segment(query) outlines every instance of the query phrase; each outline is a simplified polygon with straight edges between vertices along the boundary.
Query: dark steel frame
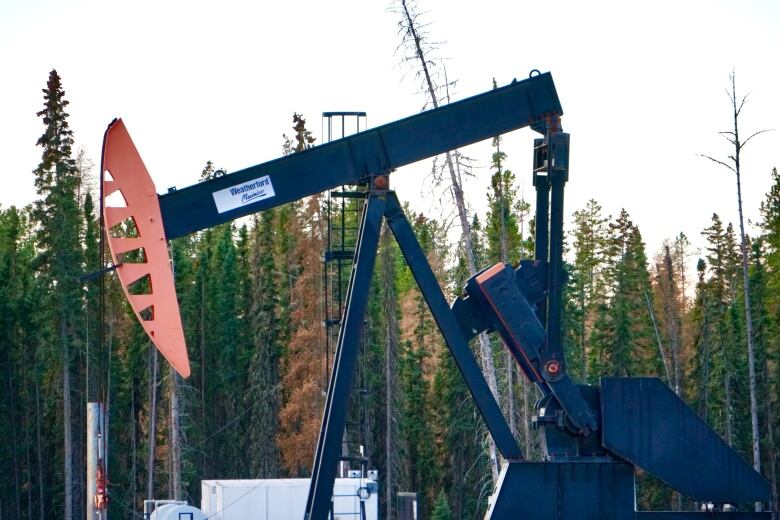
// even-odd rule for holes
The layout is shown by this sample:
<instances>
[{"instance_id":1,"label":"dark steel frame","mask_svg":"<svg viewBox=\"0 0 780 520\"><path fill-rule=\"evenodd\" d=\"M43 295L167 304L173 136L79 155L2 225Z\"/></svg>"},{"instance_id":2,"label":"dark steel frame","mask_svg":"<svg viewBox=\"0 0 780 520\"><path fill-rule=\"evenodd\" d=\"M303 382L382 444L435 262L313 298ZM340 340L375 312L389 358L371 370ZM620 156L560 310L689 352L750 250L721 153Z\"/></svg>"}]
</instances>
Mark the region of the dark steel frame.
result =
<instances>
[{"instance_id":1,"label":"dark steel frame","mask_svg":"<svg viewBox=\"0 0 780 520\"><path fill-rule=\"evenodd\" d=\"M458 322L444 295L394 191L373 190L368 195L362 220L352 276L349 285L343 323L336 349L334 366L329 383L326 405L315 457L305 516L307 520L326 519L330 508L332 492L337 472L341 441L345 425L351 379L361 338L370 287L383 220L387 222L457 365L502 455L508 460L522 461L523 456L484 378Z\"/></svg>"}]
</instances>

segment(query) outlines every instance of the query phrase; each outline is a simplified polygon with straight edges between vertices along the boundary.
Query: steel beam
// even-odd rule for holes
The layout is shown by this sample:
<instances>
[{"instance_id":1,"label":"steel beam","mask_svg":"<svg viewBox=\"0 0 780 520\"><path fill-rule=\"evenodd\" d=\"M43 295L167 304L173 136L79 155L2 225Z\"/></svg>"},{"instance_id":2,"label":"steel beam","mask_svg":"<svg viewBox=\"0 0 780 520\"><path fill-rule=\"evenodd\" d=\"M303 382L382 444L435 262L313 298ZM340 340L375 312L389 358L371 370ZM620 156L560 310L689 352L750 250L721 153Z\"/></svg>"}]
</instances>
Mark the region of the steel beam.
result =
<instances>
[{"instance_id":1,"label":"steel beam","mask_svg":"<svg viewBox=\"0 0 780 520\"><path fill-rule=\"evenodd\" d=\"M391 192L388 196L386 215L391 230L434 318L479 410L502 456L509 460L519 460L524 457L499 407L487 384L466 340L460 326L447 301L408 220L405 215L395 193Z\"/></svg>"},{"instance_id":2,"label":"steel beam","mask_svg":"<svg viewBox=\"0 0 780 520\"><path fill-rule=\"evenodd\" d=\"M353 372L363 331L364 320L376 257L385 205L385 195L371 193L366 203L360 228L354 265L348 288L343 322L340 329L333 370L329 382L324 414L316 451L304 520L326 520L329 512L340 453L340 448L345 425Z\"/></svg>"},{"instance_id":3,"label":"steel beam","mask_svg":"<svg viewBox=\"0 0 780 520\"><path fill-rule=\"evenodd\" d=\"M537 121L563 114L551 74L545 73L453 103L294 154L165 194L159 197L166 237L168 240L333 188L366 180L371 175L384 174L396 168L532 124ZM230 203L219 207L214 195L218 198L229 195ZM252 199L242 200L241 195L252 192Z\"/></svg>"}]
</instances>

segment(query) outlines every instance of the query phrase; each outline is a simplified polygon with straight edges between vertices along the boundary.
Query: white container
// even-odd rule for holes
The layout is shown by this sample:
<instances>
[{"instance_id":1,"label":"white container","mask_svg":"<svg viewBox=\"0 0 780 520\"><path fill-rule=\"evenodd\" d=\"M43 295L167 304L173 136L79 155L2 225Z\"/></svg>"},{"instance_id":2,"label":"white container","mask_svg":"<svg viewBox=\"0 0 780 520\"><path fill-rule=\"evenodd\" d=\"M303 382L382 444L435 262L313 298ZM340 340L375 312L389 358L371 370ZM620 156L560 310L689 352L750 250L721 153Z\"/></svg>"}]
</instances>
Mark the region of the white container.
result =
<instances>
[{"instance_id":1,"label":"white container","mask_svg":"<svg viewBox=\"0 0 780 520\"><path fill-rule=\"evenodd\" d=\"M210 520L302 520L308 494L310 479L267 479L263 480L202 480L202 496L201 509ZM378 520L378 502L377 485L375 481L358 478L337 478L334 487L334 520L361 520L361 494L363 499L367 520Z\"/></svg>"}]
</instances>

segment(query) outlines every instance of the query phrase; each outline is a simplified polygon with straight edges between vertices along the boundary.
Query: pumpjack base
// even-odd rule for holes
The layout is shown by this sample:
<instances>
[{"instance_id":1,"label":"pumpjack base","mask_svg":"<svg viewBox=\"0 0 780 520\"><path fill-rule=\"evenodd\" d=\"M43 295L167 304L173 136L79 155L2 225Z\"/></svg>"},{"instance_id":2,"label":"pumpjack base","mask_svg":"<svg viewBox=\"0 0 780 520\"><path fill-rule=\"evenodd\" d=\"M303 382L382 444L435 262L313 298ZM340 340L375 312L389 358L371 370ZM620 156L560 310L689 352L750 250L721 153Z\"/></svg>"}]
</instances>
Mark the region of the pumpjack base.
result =
<instances>
[{"instance_id":1,"label":"pumpjack base","mask_svg":"<svg viewBox=\"0 0 780 520\"><path fill-rule=\"evenodd\" d=\"M503 466L496 491L485 517L486 520L530 519L537 520L630 520L635 519L634 502L634 474L632 465L621 462L595 462L555 463L509 462Z\"/></svg>"},{"instance_id":2,"label":"pumpjack base","mask_svg":"<svg viewBox=\"0 0 780 520\"><path fill-rule=\"evenodd\" d=\"M770 520L772 512L653 512L635 511L635 489L634 468L630 463L614 462L509 462L503 466L496 492L491 499L485 520L691 520L697 519Z\"/></svg>"}]
</instances>

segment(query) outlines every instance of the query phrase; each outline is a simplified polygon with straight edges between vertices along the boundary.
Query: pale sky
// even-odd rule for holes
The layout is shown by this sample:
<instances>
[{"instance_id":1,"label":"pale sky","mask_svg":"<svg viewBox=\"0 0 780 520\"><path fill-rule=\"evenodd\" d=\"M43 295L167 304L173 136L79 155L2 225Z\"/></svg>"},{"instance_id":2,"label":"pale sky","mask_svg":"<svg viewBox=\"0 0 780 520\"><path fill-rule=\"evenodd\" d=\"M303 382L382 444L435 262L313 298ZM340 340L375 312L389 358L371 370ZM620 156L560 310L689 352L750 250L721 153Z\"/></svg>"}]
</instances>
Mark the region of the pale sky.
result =
<instances>
[{"instance_id":1,"label":"pale sky","mask_svg":"<svg viewBox=\"0 0 780 520\"><path fill-rule=\"evenodd\" d=\"M3 167L0 189L1 206L28 204L35 197L32 172L41 158L35 143L44 128L35 114L43 105L42 93L49 71L55 67L63 79L75 141L97 164L104 129L113 117L122 116L160 192L194 183L207 159L231 172L281 155L282 133L290 133L292 112L302 112L319 139L322 111L365 110L371 127L419 112L423 101L414 78L400 62L397 16L387 11L390 2L365 0L273 2L195 1L0 0L0 151ZM490 89L493 76L502 86L536 68L553 74L565 114L562 122L572 141L566 208L568 215L594 197L614 216L625 206L642 231L650 256L659 250L662 240L683 231L697 243L713 212L736 224L735 179L728 171L696 156L701 152L725 159L732 151L717 131L731 129L730 108L725 92L732 67L736 69L738 92L751 93L741 119L743 136L763 128L780 128L780 2L775 0L612 2L419 0L431 39L441 43L437 55L446 59L448 76L459 81L452 97L457 100ZM771 167L780 165L780 130L755 138L743 152L743 182L746 217L757 220L759 204L769 186ZM391 179L400 196L418 210L435 216L442 214L423 179L431 166L428 161L399 170ZM533 132L523 129L505 137L503 148L526 196L533 199L530 166ZM476 160L475 176L465 188L471 206L484 211L491 149L484 143L463 151Z\"/></svg>"}]
</instances>

